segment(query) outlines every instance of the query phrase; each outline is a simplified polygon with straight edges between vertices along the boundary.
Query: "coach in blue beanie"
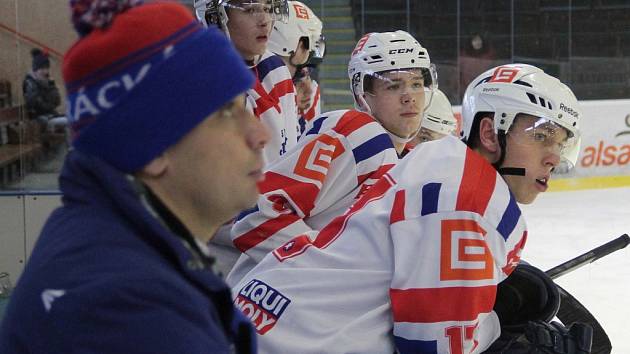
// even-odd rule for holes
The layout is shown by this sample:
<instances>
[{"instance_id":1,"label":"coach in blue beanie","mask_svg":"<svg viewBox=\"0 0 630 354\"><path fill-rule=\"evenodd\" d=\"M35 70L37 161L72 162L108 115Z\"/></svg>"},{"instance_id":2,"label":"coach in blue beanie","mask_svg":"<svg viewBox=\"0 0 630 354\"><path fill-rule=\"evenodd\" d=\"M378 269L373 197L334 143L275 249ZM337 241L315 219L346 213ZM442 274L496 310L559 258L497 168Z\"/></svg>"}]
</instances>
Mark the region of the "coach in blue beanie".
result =
<instances>
[{"instance_id":1,"label":"coach in blue beanie","mask_svg":"<svg viewBox=\"0 0 630 354\"><path fill-rule=\"evenodd\" d=\"M142 3L136 0L71 0L72 18L80 38L64 56L63 74L67 92L67 115L71 124L73 149L68 153L60 179L63 205L49 217L14 291L0 329L0 353L252 353L256 351L252 326L233 306L229 288L212 270L213 258L205 246L220 225L255 203L262 166L261 150L270 136L258 120L244 108L244 93L253 83L252 75L225 36L215 28L203 29L184 6L169 2Z\"/></svg>"}]
</instances>

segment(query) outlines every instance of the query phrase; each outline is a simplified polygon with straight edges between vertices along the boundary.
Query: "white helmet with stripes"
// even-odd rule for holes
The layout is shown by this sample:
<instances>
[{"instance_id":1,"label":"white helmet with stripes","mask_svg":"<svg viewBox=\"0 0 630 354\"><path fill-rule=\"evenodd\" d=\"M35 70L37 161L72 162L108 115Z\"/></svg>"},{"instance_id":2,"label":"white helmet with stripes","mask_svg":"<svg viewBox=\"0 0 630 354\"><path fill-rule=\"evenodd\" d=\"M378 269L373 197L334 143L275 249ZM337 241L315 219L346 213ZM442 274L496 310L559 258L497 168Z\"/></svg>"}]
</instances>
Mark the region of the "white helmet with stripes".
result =
<instances>
[{"instance_id":1,"label":"white helmet with stripes","mask_svg":"<svg viewBox=\"0 0 630 354\"><path fill-rule=\"evenodd\" d=\"M425 110L422 122L421 127L443 135L453 134L457 126L457 121L454 115L451 105L446 95L439 89L434 92L430 106Z\"/></svg>"},{"instance_id":2,"label":"white helmet with stripes","mask_svg":"<svg viewBox=\"0 0 630 354\"><path fill-rule=\"evenodd\" d=\"M290 56L296 49L301 38L307 37L308 41L308 49L316 57L323 57L325 46L322 35L322 22L308 6L298 1L288 1L288 18L286 23L280 22L275 22L269 39L268 48L271 52L281 56Z\"/></svg>"},{"instance_id":3,"label":"white helmet with stripes","mask_svg":"<svg viewBox=\"0 0 630 354\"><path fill-rule=\"evenodd\" d=\"M408 69L421 69L424 79L424 85L432 91L437 88L437 74L434 67L431 63L428 52L418 41L405 31L400 30L393 32L369 33L363 36L358 42L352 53L348 68L348 73L356 109L365 109L365 102L360 102L363 101L365 77L388 71ZM424 105L428 105L430 98Z\"/></svg>"},{"instance_id":4,"label":"white helmet with stripes","mask_svg":"<svg viewBox=\"0 0 630 354\"><path fill-rule=\"evenodd\" d=\"M475 119L479 119L480 113L494 113L494 132L508 132L518 114L525 114L542 118L567 130L569 140L560 156L573 167L576 163L580 147L580 120L583 114L576 98L572 91L563 83L534 66L526 64L510 64L496 67L485 72L472 81L466 90L462 105L462 137L464 141L470 140L472 127Z\"/></svg>"}]
</instances>

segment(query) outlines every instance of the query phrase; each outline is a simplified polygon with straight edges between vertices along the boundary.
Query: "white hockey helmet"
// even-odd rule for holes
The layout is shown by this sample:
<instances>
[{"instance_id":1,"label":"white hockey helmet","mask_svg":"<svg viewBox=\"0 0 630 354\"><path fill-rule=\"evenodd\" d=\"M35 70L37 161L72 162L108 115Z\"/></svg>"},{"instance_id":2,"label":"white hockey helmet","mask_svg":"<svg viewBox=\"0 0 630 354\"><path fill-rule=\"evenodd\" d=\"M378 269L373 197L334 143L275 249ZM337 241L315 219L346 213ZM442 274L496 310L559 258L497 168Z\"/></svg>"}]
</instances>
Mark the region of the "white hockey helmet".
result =
<instances>
[{"instance_id":1,"label":"white hockey helmet","mask_svg":"<svg viewBox=\"0 0 630 354\"><path fill-rule=\"evenodd\" d=\"M575 166L579 152L581 135L580 128L581 109L573 92L563 83L534 66L526 64L509 64L496 67L485 72L472 81L466 90L462 104L462 129L461 134L464 141L468 140L471 134L473 122L479 113L484 112L494 113L494 129L497 134L501 131L507 133L512 125L516 116L522 113L542 118L567 130L571 143L561 152L561 157L572 166Z\"/></svg>"},{"instance_id":2,"label":"white hockey helmet","mask_svg":"<svg viewBox=\"0 0 630 354\"><path fill-rule=\"evenodd\" d=\"M422 127L437 133L445 135L453 134L457 126L457 121L454 115L451 104L445 94L441 90L437 89L433 94L432 100L430 106L425 110L422 121L421 126Z\"/></svg>"},{"instance_id":3,"label":"white hockey helmet","mask_svg":"<svg viewBox=\"0 0 630 354\"><path fill-rule=\"evenodd\" d=\"M275 22L268 43L268 49L275 54L282 56L290 56L296 49L300 39L304 37L308 38L309 51L314 53L314 57L323 56L323 52L319 53L325 46L322 35L322 30L323 26L321 21L308 6L298 1L288 1L288 18L286 23L279 22Z\"/></svg>"},{"instance_id":4,"label":"white hockey helmet","mask_svg":"<svg viewBox=\"0 0 630 354\"><path fill-rule=\"evenodd\" d=\"M229 32L227 28L227 24L229 19L227 13L226 8L232 8L242 10L248 10L250 6L265 5L265 11L269 13L273 21L277 21L286 22L288 15L288 7L287 0L247 0L243 1L237 0L194 0L195 13L198 20L207 27L210 25L216 25L229 36Z\"/></svg>"},{"instance_id":5,"label":"white hockey helmet","mask_svg":"<svg viewBox=\"0 0 630 354\"><path fill-rule=\"evenodd\" d=\"M437 89L437 74L434 67L431 63L428 52L418 41L405 31L399 30L394 32L370 33L363 36L358 42L352 53L348 68L348 75L356 109L362 109L367 104L358 100L363 100L365 77L388 71L408 69L421 69L426 87L432 91ZM430 98L425 101L425 107L429 104Z\"/></svg>"}]
</instances>

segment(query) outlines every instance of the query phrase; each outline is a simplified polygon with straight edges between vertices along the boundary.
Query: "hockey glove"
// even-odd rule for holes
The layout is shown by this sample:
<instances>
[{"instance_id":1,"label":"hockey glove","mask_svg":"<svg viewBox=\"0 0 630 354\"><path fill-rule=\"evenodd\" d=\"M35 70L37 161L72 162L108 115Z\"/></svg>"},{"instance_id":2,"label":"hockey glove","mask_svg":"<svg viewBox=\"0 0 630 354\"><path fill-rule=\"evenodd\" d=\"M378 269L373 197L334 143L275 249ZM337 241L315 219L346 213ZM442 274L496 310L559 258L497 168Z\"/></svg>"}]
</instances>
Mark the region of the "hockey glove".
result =
<instances>
[{"instance_id":1,"label":"hockey glove","mask_svg":"<svg viewBox=\"0 0 630 354\"><path fill-rule=\"evenodd\" d=\"M555 317L560 305L560 296L557 287L551 278L539 269L522 261L514 270L507 279L498 284L494 310L499 318L502 330L521 332L528 321L536 321L549 322Z\"/></svg>"},{"instance_id":2,"label":"hockey glove","mask_svg":"<svg viewBox=\"0 0 630 354\"><path fill-rule=\"evenodd\" d=\"M568 328L557 322L548 323L541 321L531 321L525 326L522 334L504 332L492 345L484 354L590 354L592 341L592 327L581 323L574 323Z\"/></svg>"}]
</instances>

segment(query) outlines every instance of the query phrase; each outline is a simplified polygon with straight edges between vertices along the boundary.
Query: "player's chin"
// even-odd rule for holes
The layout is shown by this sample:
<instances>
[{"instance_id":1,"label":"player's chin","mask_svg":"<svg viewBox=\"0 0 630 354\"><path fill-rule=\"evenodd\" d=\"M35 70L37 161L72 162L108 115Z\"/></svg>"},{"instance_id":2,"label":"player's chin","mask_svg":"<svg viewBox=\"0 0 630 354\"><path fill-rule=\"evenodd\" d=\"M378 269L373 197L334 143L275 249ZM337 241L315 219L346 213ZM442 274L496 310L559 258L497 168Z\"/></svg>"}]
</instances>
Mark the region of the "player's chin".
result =
<instances>
[{"instance_id":1,"label":"player's chin","mask_svg":"<svg viewBox=\"0 0 630 354\"><path fill-rule=\"evenodd\" d=\"M265 52L267 48L267 42L265 41L257 41L253 47L254 48L257 55L263 55Z\"/></svg>"},{"instance_id":2,"label":"player's chin","mask_svg":"<svg viewBox=\"0 0 630 354\"><path fill-rule=\"evenodd\" d=\"M253 207L256 203L260 192L259 191L258 183L255 181L249 180L240 184L240 205L241 209L247 209Z\"/></svg>"},{"instance_id":3,"label":"player's chin","mask_svg":"<svg viewBox=\"0 0 630 354\"><path fill-rule=\"evenodd\" d=\"M242 210L248 209L252 208L256 206L258 193L255 193L254 195L245 201L244 202L241 209Z\"/></svg>"},{"instance_id":4,"label":"player's chin","mask_svg":"<svg viewBox=\"0 0 630 354\"><path fill-rule=\"evenodd\" d=\"M537 190L532 190L530 191L523 192L521 193L517 193L516 196L517 202L521 204L529 204L533 203L541 192Z\"/></svg>"}]
</instances>

